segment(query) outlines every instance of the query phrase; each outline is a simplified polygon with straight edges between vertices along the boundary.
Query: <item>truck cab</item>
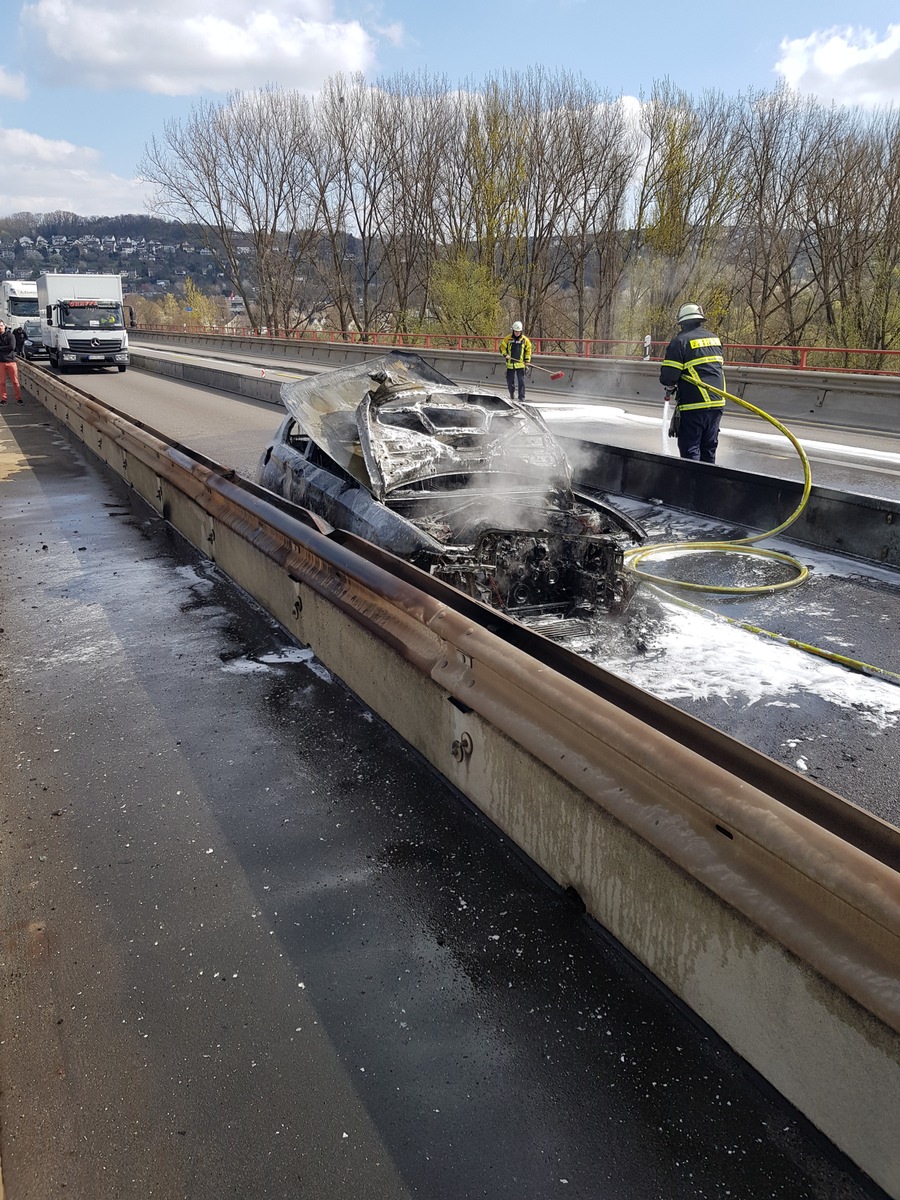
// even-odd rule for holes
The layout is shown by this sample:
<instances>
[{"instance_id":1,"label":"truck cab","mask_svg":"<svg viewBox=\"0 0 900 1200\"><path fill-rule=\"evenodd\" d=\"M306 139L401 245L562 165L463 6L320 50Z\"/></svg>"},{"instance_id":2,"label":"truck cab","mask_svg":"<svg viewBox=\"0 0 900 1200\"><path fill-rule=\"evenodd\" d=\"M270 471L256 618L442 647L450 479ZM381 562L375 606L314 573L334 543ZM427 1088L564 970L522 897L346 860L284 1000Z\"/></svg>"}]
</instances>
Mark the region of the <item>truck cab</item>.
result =
<instances>
[{"instance_id":1,"label":"truck cab","mask_svg":"<svg viewBox=\"0 0 900 1200\"><path fill-rule=\"evenodd\" d=\"M56 275L42 275L38 281L43 337L51 364L61 372L77 366L95 368L115 366L121 373L126 370L129 362L126 314L123 307L120 276Z\"/></svg>"},{"instance_id":2,"label":"truck cab","mask_svg":"<svg viewBox=\"0 0 900 1200\"><path fill-rule=\"evenodd\" d=\"M39 318L38 295L36 282L24 280L5 280L0 283L0 318L9 330L22 326L28 321L33 321Z\"/></svg>"}]
</instances>

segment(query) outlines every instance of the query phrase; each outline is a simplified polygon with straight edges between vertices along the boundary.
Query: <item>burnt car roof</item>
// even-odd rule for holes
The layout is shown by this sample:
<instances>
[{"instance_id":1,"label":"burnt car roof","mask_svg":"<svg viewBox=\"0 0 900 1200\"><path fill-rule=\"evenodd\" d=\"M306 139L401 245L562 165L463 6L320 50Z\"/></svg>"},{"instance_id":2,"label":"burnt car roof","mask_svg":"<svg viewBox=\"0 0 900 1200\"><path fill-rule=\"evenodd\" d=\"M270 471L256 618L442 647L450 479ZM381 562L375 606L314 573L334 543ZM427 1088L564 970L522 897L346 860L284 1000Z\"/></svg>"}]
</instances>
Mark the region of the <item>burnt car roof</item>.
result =
<instances>
[{"instance_id":1,"label":"burnt car roof","mask_svg":"<svg viewBox=\"0 0 900 1200\"><path fill-rule=\"evenodd\" d=\"M489 475L544 491L549 483L568 488L571 476L565 455L537 413L497 393L462 388L413 352L393 351L378 358L283 385L280 393L287 409L309 437L340 466L381 499L408 485L440 477Z\"/></svg>"}]
</instances>

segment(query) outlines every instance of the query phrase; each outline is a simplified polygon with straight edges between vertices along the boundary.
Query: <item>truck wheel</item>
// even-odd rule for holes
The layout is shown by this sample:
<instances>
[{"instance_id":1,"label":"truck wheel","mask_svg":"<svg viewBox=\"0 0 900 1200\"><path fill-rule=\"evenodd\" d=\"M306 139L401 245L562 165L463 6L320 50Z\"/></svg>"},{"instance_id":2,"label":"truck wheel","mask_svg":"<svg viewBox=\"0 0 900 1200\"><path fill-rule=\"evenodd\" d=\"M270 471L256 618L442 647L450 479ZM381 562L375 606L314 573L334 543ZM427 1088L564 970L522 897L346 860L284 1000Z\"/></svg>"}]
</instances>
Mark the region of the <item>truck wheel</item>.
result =
<instances>
[{"instance_id":1,"label":"truck wheel","mask_svg":"<svg viewBox=\"0 0 900 1200\"><path fill-rule=\"evenodd\" d=\"M126 371L126 366L120 365L117 368L120 373L122 373Z\"/></svg>"},{"instance_id":2,"label":"truck wheel","mask_svg":"<svg viewBox=\"0 0 900 1200\"><path fill-rule=\"evenodd\" d=\"M58 357L54 365L60 374L66 373L68 368Z\"/></svg>"}]
</instances>

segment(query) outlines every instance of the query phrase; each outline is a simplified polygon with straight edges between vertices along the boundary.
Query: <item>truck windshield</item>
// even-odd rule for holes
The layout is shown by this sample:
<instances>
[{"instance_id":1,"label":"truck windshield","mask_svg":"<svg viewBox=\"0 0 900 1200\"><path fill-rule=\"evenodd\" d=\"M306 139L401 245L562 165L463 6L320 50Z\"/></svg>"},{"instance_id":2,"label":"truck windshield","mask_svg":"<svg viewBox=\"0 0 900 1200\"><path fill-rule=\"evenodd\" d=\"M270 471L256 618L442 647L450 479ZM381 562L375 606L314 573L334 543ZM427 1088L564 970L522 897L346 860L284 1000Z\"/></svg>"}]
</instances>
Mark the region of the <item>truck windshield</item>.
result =
<instances>
[{"instance_id":1,"label":"truck windshield","mask_svg":"<svg viewBox=\"0 0 900 1200\"><path fill-rule=\"evenodd\" d=\"M38 302L37 298L26 298L10 296L8 302L10 315L23 317L30 316L38 317L39 313Z\"/></svg>"},{"instance_id":2,"label":"truck windshield","mask_svg":"<svg viewBox=\"0 0 900 1200\"><path fill-rule=\"evenodd\" d=\"M78 329L124 329L122 306L118 302L73 301L68 303L62 302L59 307L60 317L60 324L63 328Z\"/></svg>"}]
</instances>

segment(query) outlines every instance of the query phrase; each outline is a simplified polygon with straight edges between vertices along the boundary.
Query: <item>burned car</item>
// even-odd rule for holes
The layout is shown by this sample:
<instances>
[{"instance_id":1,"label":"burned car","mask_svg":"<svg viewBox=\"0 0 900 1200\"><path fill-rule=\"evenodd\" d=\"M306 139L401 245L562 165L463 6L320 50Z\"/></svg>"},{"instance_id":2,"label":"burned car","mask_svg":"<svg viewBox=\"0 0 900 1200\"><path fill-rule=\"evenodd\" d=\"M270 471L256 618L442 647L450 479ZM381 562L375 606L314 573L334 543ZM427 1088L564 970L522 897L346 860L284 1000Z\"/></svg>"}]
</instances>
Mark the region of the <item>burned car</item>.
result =
<instances>
[{"instance_id":1,"label":"burned car","mask_svg":"<svg viewBox=\"0 0 900 1200\"><path fill-rule=\"evenodd\" d=\"M627 594L623 546L643 539L640 528L606 504L573 491L568 459L540 416L533 409L490 391L472 391L453 382L414 353L395 351L373 360L282 385L281 395L289 414L260 460L256 479L262 486L317 514L331 525L357 535L409 561L485 603L519 617L539 614L582 615L621 606Z\"/></svg>"}]
</instances>

